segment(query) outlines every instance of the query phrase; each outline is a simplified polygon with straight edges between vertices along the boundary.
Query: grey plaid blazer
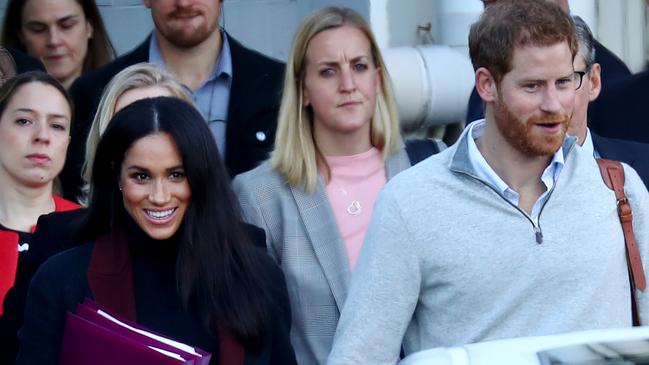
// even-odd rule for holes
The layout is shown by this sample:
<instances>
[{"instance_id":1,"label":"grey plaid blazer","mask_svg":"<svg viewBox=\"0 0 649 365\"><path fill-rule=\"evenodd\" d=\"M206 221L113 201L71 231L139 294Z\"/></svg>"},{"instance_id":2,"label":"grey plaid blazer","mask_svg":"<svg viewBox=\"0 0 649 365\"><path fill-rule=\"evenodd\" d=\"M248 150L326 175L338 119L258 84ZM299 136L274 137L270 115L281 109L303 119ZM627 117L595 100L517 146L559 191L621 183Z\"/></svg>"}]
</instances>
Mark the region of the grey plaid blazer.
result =
<instances>
[{"instance_id":1,"label":"grey plaid blazer","mask_svg":"<svg viewBox=\"0 0 649 365\"><path fill-rule=\"evenodd\" d=\"M265 230L268 250L282 268L286 278L292 313L291 341L299 364L325 364L332 346L337 323L346 297L351 274L345 246L340 234L321 180L314 193L308 194L302 189L288 185L284 180L267 162L259 167L237 176L234 181L234 189L238 196L245 220ZM411 166L407 154L403 148L386 160L386 172L389 179Z\"/></svg>"}]
</instances>

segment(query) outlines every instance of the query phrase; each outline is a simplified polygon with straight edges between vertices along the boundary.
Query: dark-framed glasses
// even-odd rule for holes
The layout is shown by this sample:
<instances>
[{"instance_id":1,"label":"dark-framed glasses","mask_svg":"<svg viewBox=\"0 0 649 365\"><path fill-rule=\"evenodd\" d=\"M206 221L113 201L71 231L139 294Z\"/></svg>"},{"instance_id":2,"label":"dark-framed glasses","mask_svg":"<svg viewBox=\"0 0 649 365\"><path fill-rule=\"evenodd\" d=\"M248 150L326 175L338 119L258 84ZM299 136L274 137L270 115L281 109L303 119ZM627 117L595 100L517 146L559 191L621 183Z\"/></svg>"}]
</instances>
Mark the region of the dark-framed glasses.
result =
<instances>
[{"instance_id":1,"label":"dark-framed glasses","mask_svg":"<svg viewBox=\"0 0 649 365\"><path fill-rule=\"evenodd\" d=\"M577 90L581 87L583 80L584 76L586 75L587 71L583 70L585 71L576 71L574 72L575 84L575 90Z\"/></svg>"}]
</instances>

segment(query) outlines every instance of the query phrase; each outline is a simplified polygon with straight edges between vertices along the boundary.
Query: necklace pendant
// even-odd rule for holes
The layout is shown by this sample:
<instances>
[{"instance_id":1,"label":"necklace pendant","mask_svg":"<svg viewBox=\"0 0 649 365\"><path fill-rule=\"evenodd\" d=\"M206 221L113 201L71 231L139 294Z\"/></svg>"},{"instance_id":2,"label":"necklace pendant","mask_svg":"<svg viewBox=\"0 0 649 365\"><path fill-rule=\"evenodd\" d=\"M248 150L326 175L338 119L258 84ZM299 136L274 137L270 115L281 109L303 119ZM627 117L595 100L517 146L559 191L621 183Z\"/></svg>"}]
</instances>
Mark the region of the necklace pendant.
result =
<instances>
[{"instance_id":1,"label":"necklace pendant","mask_svg":"<svg viewBox=\"0 0 649 365\"><path fill-rule=\"evenodd\" d=\"M360 202L359 202L356 200L355 200L347 207L346 211L351 215L358 215L362 213L362 208Z\"/></svg>"}]
</instances>

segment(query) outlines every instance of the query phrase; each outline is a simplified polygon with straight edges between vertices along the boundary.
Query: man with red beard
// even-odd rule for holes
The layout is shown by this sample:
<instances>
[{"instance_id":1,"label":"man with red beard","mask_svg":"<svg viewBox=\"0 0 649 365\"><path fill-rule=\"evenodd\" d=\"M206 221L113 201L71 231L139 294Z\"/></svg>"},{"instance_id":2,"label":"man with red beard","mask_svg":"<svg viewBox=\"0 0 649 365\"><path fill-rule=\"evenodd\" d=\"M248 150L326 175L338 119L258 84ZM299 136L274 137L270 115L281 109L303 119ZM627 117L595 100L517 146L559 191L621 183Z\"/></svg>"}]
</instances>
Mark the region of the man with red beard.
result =
<instances>
[{"instance_id":1,"label":"man with red beard","mask_svg":"<svg viewBox=\"0 0 649 365\"><path fill-rule=\"evenodd\" d=\"M453 146L394 177L380 194L348 292L328 364L395 364L402 346L406 355L425 349L513 337L543 335L600 328L615 328L633 325L624 238L616 208L615 194L605 186L592 153L586 153L566 133L580 80L573 70L573 60L578 48L572 19L556 5L536 0L499 0L470 28L469 47L475 73L477 91L486 104L486 119L473 122ZM635 171L625 165L625 190L633 208L635 233L641 255L649 264L649 194ZM649 322L649 295L638 291L641 320Z\"/></svg>"},{"instance_id":2,"label":"man with red beard","mask_svg":"<svg viewBox=\"0 0 649 365\"><path fill-rule=\"evenodd\" d=\"M600 75L601 82L607 85L630 76L631 73L627 66L617 56L594 38L594 47L596 50L596 62L602 65L606 72ZM466 123L468 124L476 120L484 118L484 104L475 88L471 93L467 108ZM568 0L546 0L559 5L566 14L570 14L569 4ZM500 0L482 0L483 4L485 8L498 2Z\"/></svg>"},{"instance_id":3,"label":"man with red beard","mask_svg":"<svg viewBox=\"0 0 649 365\"><path fill-rule=\"evenodd\" d=\"M256 167L258 163L266 159L273 146L283 81L284 65L242 45L219 26L222 0L144 0L144 4L150 9L155 28L150 36L138 47L107 65L78 79L73 85L70 92L75 102L75 117L72 125L71 139L66 165L61 175L64 196L75 200L79 195L86 139L103 90L113 76L128 66L142 62L150 62L168 70L192 91L195 102L208 124L228 170L232 176Z\"/></svg>"}]
</instances>

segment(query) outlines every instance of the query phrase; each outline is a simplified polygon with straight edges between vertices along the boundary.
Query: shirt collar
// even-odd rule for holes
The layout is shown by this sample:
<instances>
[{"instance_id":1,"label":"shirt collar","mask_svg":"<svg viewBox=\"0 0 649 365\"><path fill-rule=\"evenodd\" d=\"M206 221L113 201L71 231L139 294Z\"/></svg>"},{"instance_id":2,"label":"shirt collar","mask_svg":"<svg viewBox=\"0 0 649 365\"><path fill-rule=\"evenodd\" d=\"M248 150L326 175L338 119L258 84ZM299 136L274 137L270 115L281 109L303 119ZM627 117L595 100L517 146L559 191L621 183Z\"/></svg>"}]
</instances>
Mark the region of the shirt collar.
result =
<instances>
[{"instance_id":1,"label":"shirt collar","mask_svg":"<svg viewBox=\"0 0 649 365\"><path fill-rule=\"evenodd\" d=\"M229 45L229 41L225 31L221 30L222 47L218 61L214 70L210 78L211 79L218 77L226 76L232 79L232 63L231 50Z\"/></svg>"},{"instance_id":2,"label":"shirt collar","mask_svg":"<svg viewBox=\"0 0 649 365\"><path fill-rule=\"evenodd\" d=\"M163 68L165 68L165 64L160 50L156 40L156 34L154 31L150 38L149 43L149 58L148 62L154 64Z\"/></svg>"},{"instance_id":3,"label":"shirt collar","mask_svg":"<svg viewBox=\"0 0 649 365\"><path fill-rule=\"evenodd\" d=\"M484 119L471 123L467 132L469 138L466 138L468 146L468 157L476 176L484 181L496 189L503 195L513 191L492 168L487 162L477 147L475 140L483 135L484 131L485 123ZM564 158L563 147L560 147L554 155L552 160L543 172L541 179L548 191L556 182L565 163Z\"/></svg>"},{"instance_id":4,"label":"shirt collar","mask_svg":"<svg viewBox=\"0 0 649 365\"><path fill-rule=\"evenodd\" d=\"M586 134L583 145L581 147L584 152L588 155L591 156L591 155L595 157L595 158L599 158L600 157L599 153L595 150L594 144L592 138L592 134L591 134L589 129L587 128Z\"/></svg>"}]
</instances>

